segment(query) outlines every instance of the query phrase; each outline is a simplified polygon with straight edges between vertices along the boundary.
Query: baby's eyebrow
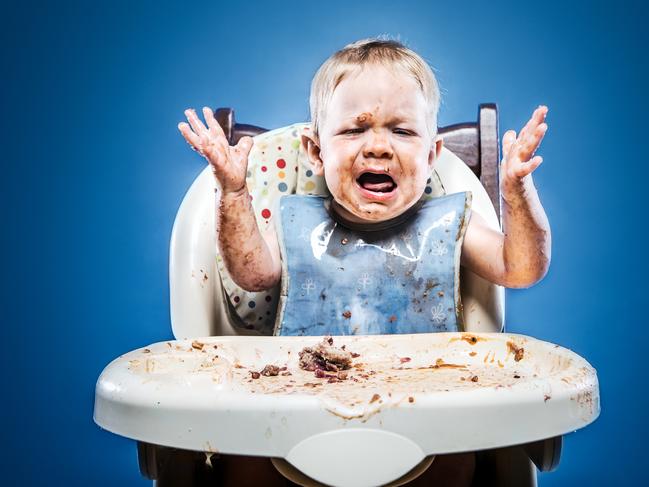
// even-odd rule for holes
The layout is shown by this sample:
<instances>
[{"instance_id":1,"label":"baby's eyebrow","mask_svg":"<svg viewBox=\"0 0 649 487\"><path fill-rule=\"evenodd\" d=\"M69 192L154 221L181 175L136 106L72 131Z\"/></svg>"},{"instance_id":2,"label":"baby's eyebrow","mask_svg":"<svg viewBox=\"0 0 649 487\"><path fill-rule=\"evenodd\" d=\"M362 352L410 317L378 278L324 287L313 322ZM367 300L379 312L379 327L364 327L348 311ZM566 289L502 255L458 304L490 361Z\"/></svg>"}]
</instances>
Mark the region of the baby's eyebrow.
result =
<instances>
[{"instance_id":1,"label":"baby's eyebrow","mask_svg":"<svg viewBox=\"0 0 649 487\"><path fill-rule=\"evenodd\" d=\"M353 123L353 124L366 125L372 122L375 118L372 113L366 112L361 113L361 114L344 117L341 122L342 124ZM384 122L386 125L393 126L404 123L411 123L412 121L409 117L398 115L391 116Z\"/></svg>"},{"instance_id":2,"label":"baby's eyebrow","mask_svg":"<svg viewBox=\"0 0 649 487\"><path fill-rule=\"evenodd\" d=\"M388 119L387 123L391 125L397 125L403 123L410 123L413 121L410 117L399 115L393 115Z\"/></svg>"}]
</instances>

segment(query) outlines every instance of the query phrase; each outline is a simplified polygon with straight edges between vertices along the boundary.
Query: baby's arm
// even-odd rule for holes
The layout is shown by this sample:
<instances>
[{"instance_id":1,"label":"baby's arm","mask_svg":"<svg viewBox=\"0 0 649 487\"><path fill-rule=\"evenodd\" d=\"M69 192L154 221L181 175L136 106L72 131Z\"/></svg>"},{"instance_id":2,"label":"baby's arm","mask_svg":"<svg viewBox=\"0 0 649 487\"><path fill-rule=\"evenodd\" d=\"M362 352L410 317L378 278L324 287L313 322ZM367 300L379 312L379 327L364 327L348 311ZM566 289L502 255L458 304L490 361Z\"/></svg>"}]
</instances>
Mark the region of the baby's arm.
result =
<instances>
[{"instance_id":1,"label":"baby's arm","mask_svg":"<svg viewBox=\"0 0 649 487\"><path fill-rule=\"evenodd\" d=\"M220 202L217 211L217 228L219 252L231 277L237 285L248 291L260 291L269 289L279 282L281 275L280 253L276 234L272 225L262 234L259 229L246 185L246 176L249 154L253 144L252 137L243 137L235 147L230 146L211 109L206 107L203 112L208 128L204 125L193 110L184 111L190 124L180 123L178 127L189 144L209 161L220 190Z\"/></svg>"},{"instance_id":2,"label":"baby's arm","mask_svg":"<svg viewBox=\"0 0 649 487\"><path fill-rule=\"evenodd\" d=\"M548 220L533 183L531 173L543 162L540 156L533 156L547 130L545 119L548 107L540 106L534 113L532 117L517 137L515 131L507 131L503 137L503 159L500 169L500 185L503 202L503 233L490 228L479 214L473 212L465 236L462 255L462 264L489 281L511 288L529 287L542 279L547 272L551 258L551 234Z\"/></svg>"}]
</instances>

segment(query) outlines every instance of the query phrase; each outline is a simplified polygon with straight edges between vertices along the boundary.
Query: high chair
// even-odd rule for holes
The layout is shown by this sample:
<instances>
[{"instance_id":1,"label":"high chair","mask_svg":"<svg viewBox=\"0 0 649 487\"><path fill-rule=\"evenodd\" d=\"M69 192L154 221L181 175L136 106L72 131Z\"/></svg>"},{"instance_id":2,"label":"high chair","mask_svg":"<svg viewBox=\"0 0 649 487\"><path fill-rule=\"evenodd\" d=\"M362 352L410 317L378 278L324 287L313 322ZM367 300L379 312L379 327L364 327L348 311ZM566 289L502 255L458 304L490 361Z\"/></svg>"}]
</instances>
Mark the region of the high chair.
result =
<instances>
[{"instance_id":1,"label":"high chair","mask_svg":"<svg viewBox=\"0 0 649 487\"><path fill-rule=\"evenodd\" d=\"M170 303L173 334L179 340L185 340L201 352L209 341L191 342L198 337L223 336L223 342L213 343L215 349L238 346L236 336L249 335L250 343L264 349L268 341L259 344L251 337L271 334L278 291L249 293L238 288L229 277L216 251L215 230L215 181L208 166L196 179L187 193L178 212L172 233L170 253ZM142 403L148 401L138 390L119 397L121 387L132 379L126 369L145 367L145 372L164 374L173 367L189 367L190 355L171 365L163 365L139 355L116 373L108 366L98 383L95 420L106 429L137 439L141 473L160 485L208 485L213 479L217 462L212 445L187 448L191 444L174 426L166 436L154 429L167 424L160 419L155 427L136 425L134 417L146 422L161 412L150 404L140 411ZM594 370L579 357L566 350L566 357L553 357L555 365L546 370L544 365L534 365L536 372L549 374L579 366L582 371L576 391L565 392L566 402L556 411L557 425L546 426L547 435L533 427L526 434L513 432L504 439L477 441L475 486L536 486L536 469L549 472L558 466L561 449L561 434L593 422L599 412L598 388ZM495 228L499 228L500 203L498 177L499 150L497 108L493 103L479 106L478 121L440 128L444 149L427 184L426 194L432 197L463 191L473 192L473 207ZM327 195L324 179L314 176L300 144L300 136L309 129L307 124L297 124L269 132L259 127L235 123L232 109L219 109L214 113L232 145L246 135L257 137L250 157L247 180L259 226L272 224L280 194L292 193ZM510 356L504 336L481 335L504 332L504 290L463 268L461 274L461 295L464 308L464 331L472 334L453 339L468 341L490 340ZM293 449L287 459L273 458L273 464L287 478L299 485L335 485L336 478L320 466L308 446ZM363 477L363 471L344 485L371 485L381 479L380 485L405 485L428 468L437 452L466 451L456 445L449 449L431 452L424 458L413 456L399 473ZM390 445L386 435L371 429L355 429L358 444ZM395 457L410 447L410 443L394 435ZM383 346L402 347L406 338L385 336ZM183 347L170 343L145 349L142 354ZM338 443L333 434L344 430L331 430L317 441ZM249 450L238 450L239 454L261 454L251 436ZM184 399L179 389L172 399L180 408ZM533 358L536 344L531 338L525 347ZM201 392L195 385L188 396ZM538 358L547 352L539 347ZM290 349L291 340L282 343ZM124 380L117 385L117 374ZM245 346L237 353L246 354Z\"/></svg>"}]
</instances>

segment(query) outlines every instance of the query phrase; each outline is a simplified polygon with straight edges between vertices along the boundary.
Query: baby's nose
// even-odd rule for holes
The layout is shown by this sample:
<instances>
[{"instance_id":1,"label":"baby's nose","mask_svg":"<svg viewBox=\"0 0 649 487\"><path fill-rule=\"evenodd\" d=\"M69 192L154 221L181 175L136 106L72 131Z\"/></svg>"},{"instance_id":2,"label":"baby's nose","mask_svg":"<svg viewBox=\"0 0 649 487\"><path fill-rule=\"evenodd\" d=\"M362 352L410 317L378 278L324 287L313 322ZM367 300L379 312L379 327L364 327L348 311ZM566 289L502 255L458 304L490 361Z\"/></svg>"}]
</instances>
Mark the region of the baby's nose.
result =
<instances>
[{"instance_id":1,"label":"baby's nose","mask_svg":"<svg viewBox=\"0 0 649 487\"><path fill-rule=\"evenodd\" d=\"M382 132L368 131L368 138L363 151L365 157L384 158L392 158L393 152L389 140Z\"/></svg>"}]
</instances>

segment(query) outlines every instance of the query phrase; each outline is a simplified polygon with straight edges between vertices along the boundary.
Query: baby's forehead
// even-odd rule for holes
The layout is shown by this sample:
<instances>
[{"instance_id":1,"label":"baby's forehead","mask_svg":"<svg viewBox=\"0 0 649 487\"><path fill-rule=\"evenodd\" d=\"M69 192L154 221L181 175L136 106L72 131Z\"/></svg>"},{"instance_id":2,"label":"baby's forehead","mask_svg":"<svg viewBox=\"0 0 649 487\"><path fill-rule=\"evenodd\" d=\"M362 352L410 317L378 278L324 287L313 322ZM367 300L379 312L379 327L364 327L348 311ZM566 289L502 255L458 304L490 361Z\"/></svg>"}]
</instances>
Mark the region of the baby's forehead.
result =
<instances>
[{"instance_id":1,"label":"baby's forehead","mask_svg":"<svg viewBox=\"0 0 649 487\"><path fill-rule=\"evenodd\" d=\"M415 123L426 119L428 108L422 97L407 100L403 99L395 100L387 97L383 99L350 99L326 108L325 116L336 122L364 124L383 123L391 124L405 122Z\"/></svg>"},{"instance_id":2,"label":"baby's forehead","mask_svg":"<svg viewBox=\"0 0 649 487\"><path fill-rule=\"evenodd\" d=\"M393 112L400 111L404 113L427 104L423 91L413 75L402 70L391 70L384 68L369 68L364 70L347 74L334 89L330 99L338 102L334 104L346 111L375 111L384 107Z\"/></svg>"}]
</instances>

